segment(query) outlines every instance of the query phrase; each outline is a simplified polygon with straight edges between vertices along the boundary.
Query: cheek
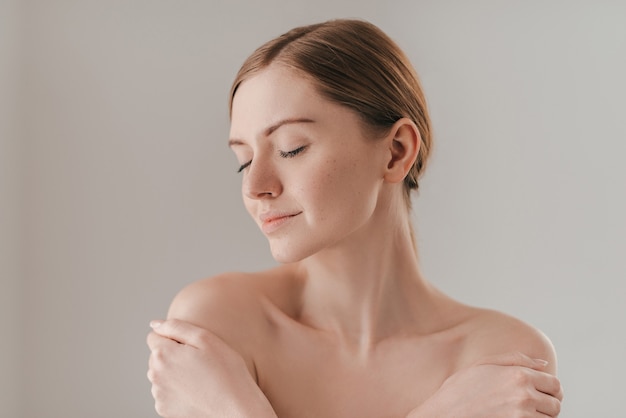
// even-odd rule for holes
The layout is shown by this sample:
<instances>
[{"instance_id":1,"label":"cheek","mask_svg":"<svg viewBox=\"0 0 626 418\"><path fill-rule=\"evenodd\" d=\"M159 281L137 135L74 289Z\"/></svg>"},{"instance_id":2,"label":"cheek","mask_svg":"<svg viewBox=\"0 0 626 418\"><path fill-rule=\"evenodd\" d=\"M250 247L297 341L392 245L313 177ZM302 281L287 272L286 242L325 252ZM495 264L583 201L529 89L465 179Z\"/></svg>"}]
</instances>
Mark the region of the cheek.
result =
<instances>
[{"instance_id":1,"label":"cheek","mask_svg":"<svg viewBox=\"0 0 626 418\"><path fill-rule=\"evenodd\" d=\"M316 207L316 218L321 221L325 220L340 212L346 215L356 215L368 207L372 189L371 177L371 169L368 176L364 169L364 165L356 161L347 161L343 162L336 159L330 159L324 165L319 167L309 178L308 184L300 190L303 196L308 196L307 200Z\"/></svg>"},{"instance_id":2,"label":"cheek","mask_svg":"<svg viewBox=\"0 0 626 418\"><path fill-rule=\"evenodd\" d=\"M306 199L307 203L315 208L318 216L325 216L325 212L330 209L329 207L340 199L343 193L341 185L344 180L344 170L337 163L335 158L327 160L311 169L306 177L307 181L301 184L299 188L302 197Z\"/></svg>"}]
</instances>

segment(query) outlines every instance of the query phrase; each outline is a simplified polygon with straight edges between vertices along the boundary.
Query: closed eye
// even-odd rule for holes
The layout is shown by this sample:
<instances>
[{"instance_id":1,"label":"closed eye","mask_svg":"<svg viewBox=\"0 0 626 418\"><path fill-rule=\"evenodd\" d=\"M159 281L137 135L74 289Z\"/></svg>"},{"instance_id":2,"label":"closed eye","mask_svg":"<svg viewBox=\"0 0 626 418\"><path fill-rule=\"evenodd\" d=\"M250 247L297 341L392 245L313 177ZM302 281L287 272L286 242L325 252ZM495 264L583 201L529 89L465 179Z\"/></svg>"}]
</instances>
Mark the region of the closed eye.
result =
<instances>
[{"instance_id":1,"label":"closed eye","mask_svg":"<svg viewBox=\"0 0 626 418\"><path fill-rule=\"evenodd\" d=\"M305 146L302 146L290 151L279 151L279 155L283 158L292 158L301 153L307 148L306 144ZM250 160L239 167L237 171L239 173L241 172L249 166L251 165L252 161L253 160Z\"/></svg>"},{"instance_id":2,"label":"closed eye","mask_svg":"<svg viewBox=\"0 0 626 418\"><path fill-rule=\"evenodd\" d=\"M292 158L304 151L306 148L306 146L302 146L300 147L295 149L291 151L279 151L280 156L284 158Z\"/></svg>"},{"instance_id":3,"label":"closed eye","mask_svg":"<svg viewBox=\"0 0 626 418\"><path fill-rule=\"evenodd\" d=\"M249 162L242 164L244 165L241 165L237 171L239 173L241 172L246 168L252 163L252 160L248 161Z\"/></svg>"}]
</instances>

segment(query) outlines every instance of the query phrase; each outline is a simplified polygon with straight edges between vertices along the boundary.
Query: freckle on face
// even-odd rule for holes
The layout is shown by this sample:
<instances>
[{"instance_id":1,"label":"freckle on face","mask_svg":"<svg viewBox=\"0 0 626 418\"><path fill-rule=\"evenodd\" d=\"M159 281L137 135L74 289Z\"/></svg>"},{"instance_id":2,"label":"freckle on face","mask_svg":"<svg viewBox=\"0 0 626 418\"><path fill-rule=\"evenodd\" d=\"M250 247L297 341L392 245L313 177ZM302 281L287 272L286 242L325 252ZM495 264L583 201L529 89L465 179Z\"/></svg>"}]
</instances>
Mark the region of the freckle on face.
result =
<instances>
[{"instance_id":1,"label":"freckle on face","mask_svg":"<svg viewBox=\"0 0 626 418\"><path fill-rule=\"evenodd\" d=\"M311 254L342 239L364 224L375 208L378 179L372 167L372 149L363 137L359 117L347 108L331 103L317 94L309 82L281 67L271 67L244 82L240 87L233 103L231 137L243 138L250 148L258 152L267 141L258 141L269 120L275 120L289 108L289 116L305 116L316 121L311 133L311 151L289 160L279 160L276 180L284 187L274 203L276 208L290 209L299 208L305 213L283 234L275 234L270 239L273 253L278 255L282 261L291 261ZM261 207L270 203L247 200L248 208L252 216L257 216Z\"/></svg>"}]
</instances>

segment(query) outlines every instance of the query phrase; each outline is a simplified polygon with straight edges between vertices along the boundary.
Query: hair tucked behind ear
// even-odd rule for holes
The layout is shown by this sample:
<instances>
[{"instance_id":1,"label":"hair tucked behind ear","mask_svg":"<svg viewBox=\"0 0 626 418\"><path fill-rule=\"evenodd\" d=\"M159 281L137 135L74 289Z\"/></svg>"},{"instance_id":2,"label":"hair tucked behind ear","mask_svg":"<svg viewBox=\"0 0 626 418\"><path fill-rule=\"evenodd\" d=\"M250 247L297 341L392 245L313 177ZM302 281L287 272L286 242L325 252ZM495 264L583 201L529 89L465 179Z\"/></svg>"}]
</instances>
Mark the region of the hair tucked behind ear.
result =
<instances>
[{"instance_id":1,"label":"hair tucked behind ear","mask_svg":"<svg viewBox=\"0 0 626 418\"><path fill-rule=\"evenodd\" d=\"M425 98L415 70L401 49L383 32L373 24L363 21L342 19L295 28L258 48L243 64L236 77L231 90L229 108L241 82L275 62L288 66L304 74L313 81L323 96L332 101L352 109L358 113L369 128L373 129L376 134L386 134L396 121L404 117L411 119L417 126L421 136L420 151L404 182L406 204L411 207L410 191L418 188L418 180L424 169L432 147L431 128Z\"/></svg>"}]
</instances>

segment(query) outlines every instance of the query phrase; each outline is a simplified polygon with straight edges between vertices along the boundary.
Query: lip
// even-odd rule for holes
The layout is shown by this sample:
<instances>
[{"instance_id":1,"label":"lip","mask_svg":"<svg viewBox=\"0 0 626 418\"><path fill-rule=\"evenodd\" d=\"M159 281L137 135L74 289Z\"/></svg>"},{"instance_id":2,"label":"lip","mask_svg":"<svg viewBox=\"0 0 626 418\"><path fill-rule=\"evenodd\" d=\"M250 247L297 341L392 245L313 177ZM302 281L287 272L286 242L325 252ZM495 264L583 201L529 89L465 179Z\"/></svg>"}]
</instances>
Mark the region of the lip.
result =
<instances>
[{"instance_id":1,"label":"lip","mask_svg":"<svg viewBox=\"0 0 626 418\"><path fill-rule=\"evenodd\" d=\"M259 217L260 222L261 220L261 227L262 231L266 234L272 233L290 221L296 216L303 212L270 211L262 213Z\"/></svg>"}]
</instances>

